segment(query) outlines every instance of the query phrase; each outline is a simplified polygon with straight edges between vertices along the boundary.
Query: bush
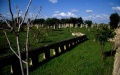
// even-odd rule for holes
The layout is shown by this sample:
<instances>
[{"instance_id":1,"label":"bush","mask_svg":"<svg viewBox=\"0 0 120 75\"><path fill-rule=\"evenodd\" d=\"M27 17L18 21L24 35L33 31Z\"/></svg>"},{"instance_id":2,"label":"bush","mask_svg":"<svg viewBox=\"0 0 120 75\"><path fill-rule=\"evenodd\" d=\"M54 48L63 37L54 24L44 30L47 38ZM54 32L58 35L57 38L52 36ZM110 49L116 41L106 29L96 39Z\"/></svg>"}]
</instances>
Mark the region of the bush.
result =
<instances>
[{"instance_id":1,"label":"bush","mask_svg":"<svg viewBox=\"0 0 120 75\"><path fill-rule=\"evenodd\" d=\"M101 25L97 30L97 32L95 36L96 36L97 42L98 40L101 46L102 52L103 53L104 52L104 48L106 43L108 40L109 39L114 37L115 35L115 34L114 30L107 28L109 27L105 25Z\"/></svg>"}]
</instances>

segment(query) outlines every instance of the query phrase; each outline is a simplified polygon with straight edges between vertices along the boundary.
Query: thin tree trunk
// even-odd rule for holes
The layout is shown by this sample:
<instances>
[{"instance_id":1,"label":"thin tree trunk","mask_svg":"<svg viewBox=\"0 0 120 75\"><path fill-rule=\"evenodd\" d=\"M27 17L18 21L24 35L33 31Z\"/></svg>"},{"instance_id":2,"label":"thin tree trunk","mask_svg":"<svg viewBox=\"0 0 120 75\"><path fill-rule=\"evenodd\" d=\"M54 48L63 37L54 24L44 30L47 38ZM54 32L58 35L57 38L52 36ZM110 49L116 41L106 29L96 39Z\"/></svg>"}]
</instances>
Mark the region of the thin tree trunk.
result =
<instances>
[{"instance_id":1,"label":"thin tree trunk","mask_svg":"<svg viewBox=\"0 0 120 75\"><path fill-rule=\"evenodd\" d=\"M28 53L29 55L28 51L29 52L28 42L29 32L29 26L27 27L27 31L26 44L26 72L27 74L25 75L29 75L29 58Z\"/></svg>"},{"instance_id":2,"label":"thin tree trunk","mask_svg":"<svg viewBox=\"0 0 120 75\"><path fill-rule=\"evenodd\" d=\"M21 69L22 75L24 75L23 65L22 60L20 47L19 40L19 36L18 35L16 36L17 44L18 52L20 65Z\"/></svg>"}]
</instances>

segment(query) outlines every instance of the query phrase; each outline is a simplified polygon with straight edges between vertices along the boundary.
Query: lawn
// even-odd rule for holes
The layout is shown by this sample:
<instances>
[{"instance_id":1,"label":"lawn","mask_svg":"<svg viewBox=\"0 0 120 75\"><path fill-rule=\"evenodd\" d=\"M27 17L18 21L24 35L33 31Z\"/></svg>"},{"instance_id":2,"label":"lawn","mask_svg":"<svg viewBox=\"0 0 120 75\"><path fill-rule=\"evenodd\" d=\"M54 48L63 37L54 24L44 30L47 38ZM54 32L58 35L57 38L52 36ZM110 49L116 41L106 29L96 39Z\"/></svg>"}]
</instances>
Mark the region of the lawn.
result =
<instances>
[{"instance_id":1,"label":"lawn","mask_svg":"<svg viewBox=\"0 0 120 75\"><path fill-rule=\"evenodd\" d=\"M45 64L41 66L37 66L39 67L35 69L36 70L30 72L30 75L112 75L112 70L114 58L112 57L105 58L107 59L103 61L102 59L100 46L98 42L94 41L95 39L96 28L92 28L89 33L88 29L84 28L68 28L64 29L57 29L52 32L48 31L47 37L45 37L45 39L38 43L36 41L34 42L33 43L31 47L37 47L48 44L57 42L61 40L66 39L72 38L71 33L74 32L81 32L86 34L89 40L86 41L81 44L80 44L73 49L63 54L58 57L55 58ZM8 35L11 41L13 47L16 49L16 45L14 37L11 33L8 33ZM20 39L21 43L22 48L24 45L25 38L26 32L23 32L19 35L23 38ZM112 49L112 43L110 42L108 42L105 47L105 50L108 51ZM1 32L0 31L1 37L0 35L0 39L3 39L0 42L1 42L1 47L5 45L2 44L3 43L6 41L3 33ZM0 53L0 56L4 56L11 53L11 52L9 49L6 53L6 50L5 53ZM33 36L30 30L30 39L28 40L31 40Z\"/></svg>"},{"instance_id":2,"label":"lawn","mask_svg":"<svg viewBox=\"0 0 120 75\"><path fill-rule=\"evenodd\" d=\"M41 29L41 31L43 35L40 35L40 42L37 42L35 38L34 42L31 44L30 48L34 48L49 44L61 41L62 40L71 38L74 36L72 36L70 31L68 30L70 29L59 29L53 30L51 33L51 30L47 30ZM9 50L9 46L8 47L7 42L3 32L1 30L0 33L0 40L1 38L0 43L0 57L1 57L11 54L12 52L13 51ZM16 40L16 39L15 35L11 33L8 31L7 30L7 35L10 40L11 44L13 48L13 49L17 51ZM26 29L25 31L20 33L20 46L23 51L24 46L25 48L26 33ZM29 44L31 42L34 36L33 37L33 32L34 31L30 30L29 37ZM36 30L35 32L37 32ZM7 48L8 50L6 50Z\"/></svg>"},{"instance_id":3,"label":"lawn","mask_svg":"<svg viewBox=\"0 0 120 75\"><path fill-rule=\"evenodd\" d=\"M87 34L89 40L85 41L84 43L80 44L70 51L67 52L61 55L60 56L53 59L47 63L41 66L34 70L35 71L30 72L30 75L112 75L112 70L114 58L112 57L107 57L106 60L103 61L102 59L100 46L98 42L94 41L93 41L95 37L94 35L96 32L96 28L91 29L90 33L86 28L81 28L83 29L77 28L71 28L70 31L74 31L78 32L79 31L84 33ZM112 49L112 43L108 42L105 47L105 50L108 51Z\"/></svg>"}]
</instances>

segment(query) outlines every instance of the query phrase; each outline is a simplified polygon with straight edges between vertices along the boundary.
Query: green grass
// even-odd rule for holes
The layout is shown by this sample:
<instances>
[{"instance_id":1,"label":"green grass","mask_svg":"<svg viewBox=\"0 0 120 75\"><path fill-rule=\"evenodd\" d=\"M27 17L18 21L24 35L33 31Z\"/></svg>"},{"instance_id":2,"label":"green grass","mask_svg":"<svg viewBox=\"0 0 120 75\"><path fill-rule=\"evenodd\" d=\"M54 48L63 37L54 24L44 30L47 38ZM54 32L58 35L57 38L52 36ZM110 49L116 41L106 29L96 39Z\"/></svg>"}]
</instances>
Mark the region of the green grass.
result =
<instances>
[{"instance_id":1,"label":"green grass","mask_svg":"<svg viewBox=\"0 0 120 75\"><path fill-rule=\"evenodd\" d=\"M96 30L97 29L91 29L91 32L87 32L89 31L85 28L81 28L83 29L78 28L74 29L74 28L69 29L72 31L80 31L88 35L89 40L81 44L80 44L70 51L67 52L63 54L58 57L53 59L47 63L39 67L35 70L31 72L30 71L30 75L112 75L112 70L114 58L112 57L108 57L104 62L103 64L103 62L101 52L100 45L96 42L93 41L95 37L94 35ZM107 52L109 50L112 49L112 43L108 42L105 48Z\"/></svg>"},{"instance_id":2,"label":"green grass","mask_svg":"<svg viewBox=\"0 0 120 75\"><path fill-rule=\"evenodd\" d=\"M60 41L64 39L72 38L71 33L74 32L81 32L87 34L87 36L89 40L85 41L84 43L80 44L70 51L67 52L61 55L60 56L53 59L47 63L39 67L35 70L31 72L30 71L30 75L112 75L112 70L114 58L113 57L109 57L104 61L104 65L103 67L103 62L101 52L100 46L98 42L93 41L95 38L96 28L91 29L90 33L89 31L88 33L88 29L84 28L67 28L65 29L58 29L55 31L53 31L53 33L48 31L48 36L45 38L46 39L41 41L43 42L37 43L36 40L35 40L32 45L31 48L33 48L41 46L48 44L53 43ZM9 38L11 41L13 48L16 49L16 41L14 37L11 33L8 33ZM23 37L20 39L21 45L21 47L24 47L25 42L26 32L22 32L20 35L20 37ZM7 46L5 42L6 40L3 33L0 31L1 36L0 37L1 40L0 41L1 44L0 45L1 47L5 47L5 45ZM108 42L105 47L105 50L108 51L112 49L112 43ZM0 57L12 53L9 49L7 52L6 50L4 54L0 54ZM33 36L30 30L30 39L28 40L31 40ZM39 61L43 60L42 55L40 55L41 60Z\"/></svg>"},{"instance_id":3,"label":"green grass","mask_svg":"<svg viewBox=\"0 0 120 75\"><path fill-rule=\"evenodd\" d=\"M47 33L47 36L43 35L45 36L45 39L43 39L40 35L40 40L42 41L38 43L35 38L34 42L31 44L30 48L34 48L49 44L61 41L61 40L68 39L74 37L70 34L72 33L67 30L69 29L58 29L52 32L49 30L48 32L46 29L46 31L43 29L40 30L44 33L42 34ZM3 50L2 49L3 48L7 48L5 47L9 48L9 45L8 47L7 42L3 32L1 30L0 33L0 40L1 38L0 43L0 50L1 50L0 53L0 57L2 57L10 54L13 52L10 50L5 50L7 51ZM16 40L16 39L15 35L11 33L8 31L7 30L7 35L10 40L11 44L13 48L13 49L17 51ZM20 34L20 46L22 50L23 50L23 49L25 46L26 35L26 31L22 32ZM30 43L33 38L32 30L31 32L30 30L29 37L29 41Z\"/></svg>"}]
</instances>

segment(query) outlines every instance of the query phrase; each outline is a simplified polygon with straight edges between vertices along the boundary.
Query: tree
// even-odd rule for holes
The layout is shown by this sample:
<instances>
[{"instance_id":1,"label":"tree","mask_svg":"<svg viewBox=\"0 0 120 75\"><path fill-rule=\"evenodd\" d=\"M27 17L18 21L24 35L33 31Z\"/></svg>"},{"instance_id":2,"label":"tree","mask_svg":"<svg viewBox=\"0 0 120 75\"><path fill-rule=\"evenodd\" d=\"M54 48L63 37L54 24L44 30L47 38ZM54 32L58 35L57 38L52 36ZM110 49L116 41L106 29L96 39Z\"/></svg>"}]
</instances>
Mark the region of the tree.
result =
<instances>
[{"instance_id":1,"label":"tree","mask_svg":"<svg viewBox=\"0 0 120 75\"><path fill-rule=\"evenodd\" d=\"M77 23L77 19L72 17L71 16L70 21L73 25L74 28L76 23Z\"/></svg>"},{"instance_id":2,"label":"tree","mask_svg":"<svg viewBox=\"0 0 120 75\"><path fill-rule=\"evenodd\" d=\"M35 19L33 23L34 24L41 24L41 25L46 21L42 18L38 19Z\"/></svg>"},{"instance_id":3,"label":"tree","mask_svg":"<svg viewBox=\"0 0 120 75\"><path fill-rule=\"evenodd\" d=\"M52 20L51 18L47 18L45 21L45 24L48 26L52 26L53 25Z\"/></svg>"},{"instance_id":4,"label":"tree","mask_svg":"<svg viewBox=\"0 0 120 75\"><path fill-rule=\"evenodd\" d=\"M82 17L80 17L77 19L78 25L78 27L82 26L80 25L83 24L83 20Z\"/></svg>"},{"instance_id":5,"label":"tree","mask_svg":"<svg viewBox=\"0 0 120 75\"><path fill-rule=\"evenodd\" d=\"M7 29L8 29L6 23L2 20L0 20L0 29L4 29L2 28Z\"/></svg>"},{"instance_id":6,"label":"tree","mask_svg":"<svg viewBox=\"0 0 120 75\"><path fill-rule=\"evenodd\" d=\"M116 13L112 13L114 14L111 14L109 18L110 18L110 26L112 29L116 29L118 26L119 21L120 23L120 16Z\"/></svg>"},{"instance_id":7,"label":"tree","mask_svg":"<svg viewBox=\"0 0 120 75\"><path fill-rule=\"evenodd\" d=\"M60 23L60 20L56 18L52 18L52 24L56 26L54 27L57 28L59 23Z\"/></svg>"},{"instance_id":8,"label":"tree","mask_svg":"<svg viewBox=\"0 0 120 75\"><path fill-rule=\"evenodd\" d=\"M0 16L4 21L6 24L7 29L8 27L7 31L8 30L14 34L15 35L17 50L19 51L16 52L11 45L11 43L8 37L6 29L4 28L1 29L3 32L5 36L9 46L10 50L18 57L21 69L21 73L19 74L24 75L25 75L24 69L23 66L23 62L25 64L26 68L26 75L29 75L29 62L28 57L29 47L30 49L29 45L28 40L29 42L29 29L31 25L31 23L28 18L27 16L28 12L29 9L31 4L32 0L29 0L29 2L24 15L22 21L19 19L18 20L19 16L20 10L19 10L17 6L16 5L17 15L18 13L17 17L17 21L14 19L13 14L11 7L11 2L12 1L8 0L8 4L10 13L11 15L12 21L8 21L1 13ZM21 28L23 25L26 19L27 21L27 30L26 34L25 47L24 48L21 47L20 42L20 36ZM22 58L22 57L21 53L22 49L25 51L26 55L26 57L24 61ZM36 19L42 8L41 6L40 9L35 17L35 19L34 18L33 23L34 21ZM18 27L16 27L16 24L18 24Z\"/></svg>"},{"instance_id":9,"label":"tree","mask_svg":"<svg viewBox=\"0 0 120 75\"><path fill-rule=\"evenodd\" d=\"M92 24L92 21L90 20L86 20L85 22L88 26L90 28Z\"/></svg>"},{"instance_id":10,"label":"tree","mask_svg":"<svg viewBox=\"0 0 120 75\"><path fill-rule=\"evenodd\" d=\"M34 24L39 24L39 20L37 19L35 19L33 23Z\"/></svg>"},{"instance_id":11,"label":"tree","mask_svg":"<svg viewBox=\"0 0 120 75\"><path fill-rule=\"evenodd\" d=\"M98 28L100 29L97 29L97 32L95 36L96 36L97 42L98 40L101 47L102 54L104 53L105 45L109 38L113 38L115 36L115 32L107 27L106 25L102 25ZM104 55L103 54L103 59L104 59Z\"/></svg>"},{"instance_id":12,"label":"tree","mask_svg":"<svg viewBox=\"0 0 120 75\"><path fill-rule=\"evenodd\" d=\"M39 22L41 25L46 21L42 18L40 18L39 21Z\"/></svg>"},{"instance_id":13,"label":"tree","mask_svg":"<svg viewBox=\"0 0 120 75\"><path fill-rule=\"evenodd\" d=\"M60 20L62 24L65 24L66 23L66 19L63 18Z\"/></svg>"},{"instance_id":14,"label":"tree","mask_svg":"<svg viewBox=\"0 0 120 75\"><path fill-rule=\"evenodd\" d=\"M92 24L92 21L90 20L86 20L85 23L86 24L88 25L88 30L89 32Z\"/></svg>"}]
</instances>

